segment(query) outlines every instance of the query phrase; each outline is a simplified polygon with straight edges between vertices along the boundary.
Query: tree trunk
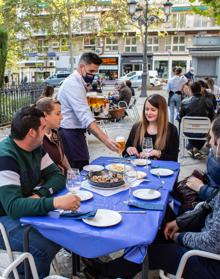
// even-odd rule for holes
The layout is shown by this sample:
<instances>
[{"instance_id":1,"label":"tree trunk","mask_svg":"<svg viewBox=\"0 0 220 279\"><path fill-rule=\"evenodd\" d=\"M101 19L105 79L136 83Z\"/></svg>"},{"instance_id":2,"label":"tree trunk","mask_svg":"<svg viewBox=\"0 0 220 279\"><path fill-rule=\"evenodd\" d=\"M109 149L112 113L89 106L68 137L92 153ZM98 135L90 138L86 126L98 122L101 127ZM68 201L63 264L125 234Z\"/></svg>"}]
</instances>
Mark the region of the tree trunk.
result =
<instances>
[{"instance_id":1,"label":"tree trunk","mask_svg":"<svg viewBox=\"0 0 220 279\"><path fill-rule=\"evenodd\" d=\"M7 53L8 39L8 35L7 31L0 27L0 88L3 87L4 81L4 74L5 68L7 57Z\"/></svg>"}]
</instances>

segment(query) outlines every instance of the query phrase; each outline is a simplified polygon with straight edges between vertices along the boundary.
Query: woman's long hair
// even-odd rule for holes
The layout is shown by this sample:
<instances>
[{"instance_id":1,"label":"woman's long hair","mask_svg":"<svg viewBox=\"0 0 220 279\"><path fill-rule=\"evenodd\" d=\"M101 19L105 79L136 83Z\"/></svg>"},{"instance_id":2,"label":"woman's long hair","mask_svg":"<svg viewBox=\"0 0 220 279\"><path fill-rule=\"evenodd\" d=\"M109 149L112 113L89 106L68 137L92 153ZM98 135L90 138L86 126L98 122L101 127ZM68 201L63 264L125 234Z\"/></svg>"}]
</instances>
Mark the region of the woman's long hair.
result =
<instances>
[{"instance_id":1,"label":"woman's long hair","mask_svg":"<svg viewBox=\"0 0 220 279\"><path fill-rule=\"evenodd\" d=\"M154 94L150 96L145 100L145 101L142 114L142 119L138 127L134 140L134 146L137 146L139 143L141 147L142 146L143 140L148 127L149 123L145 115L145 108L146 102L148 102L154 107L158 109L157 128L157 133L155 145L155 148L159 150L163 150L165 148L166 144L167 137L168 123L168 109L167 104L165 98L158 94Z\"/></svg>"}]
</instances>

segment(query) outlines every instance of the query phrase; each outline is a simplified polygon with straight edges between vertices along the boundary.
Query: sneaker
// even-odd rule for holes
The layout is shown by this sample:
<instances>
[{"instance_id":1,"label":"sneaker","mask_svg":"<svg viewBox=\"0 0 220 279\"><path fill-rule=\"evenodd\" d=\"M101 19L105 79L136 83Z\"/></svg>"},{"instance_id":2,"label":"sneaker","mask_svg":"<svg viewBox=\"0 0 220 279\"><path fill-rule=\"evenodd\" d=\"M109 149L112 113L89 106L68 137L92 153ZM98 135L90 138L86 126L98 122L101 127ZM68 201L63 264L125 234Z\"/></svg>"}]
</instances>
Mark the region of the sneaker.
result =
<instances>
[{"instance_id":1,"label":"sneaker","mask_svg":"<svg viewBox=\"0 0 220 279\"><path fill-rule=\"evenodd\" d=\"M201 159L202 157L202 155L200 151L196 148L193 149L194 157L196 159Z\"/></svg>"},{"instance_id":2,"label":"sneaker","mask_svg":"<svg viewBox=\"0 0 220 279\"><path fill-rule=\"evenodd\" d=\"M187 151L187 152L191 158L194 158L194 153L192 149L188 150Z\"/></svg>"}]
</instances>

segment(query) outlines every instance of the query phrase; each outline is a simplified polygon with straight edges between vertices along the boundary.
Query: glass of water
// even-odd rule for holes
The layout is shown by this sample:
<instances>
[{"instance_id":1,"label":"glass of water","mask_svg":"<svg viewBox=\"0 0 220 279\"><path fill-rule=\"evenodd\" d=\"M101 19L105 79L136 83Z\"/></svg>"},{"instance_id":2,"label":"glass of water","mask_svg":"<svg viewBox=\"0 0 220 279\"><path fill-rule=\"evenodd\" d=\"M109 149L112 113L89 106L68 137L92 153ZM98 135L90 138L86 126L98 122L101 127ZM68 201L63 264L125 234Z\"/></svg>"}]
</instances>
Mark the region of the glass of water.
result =
<instances>
[{"instance_id":1,"label":"glass of water","mask_svg":"<svg viewBox=\"0 0 220 279\"><path fill-rule=\"evenodd\" d=\"M153 142L151 137L145 137L143 140L142 149L145 154L146 154L148 160L149 154L153 149Z\"/></svg>"},{"instance_id":2,"label":"glass of water","mask_svg":"<svg viewBox=\"0 0 220 279\"><path fill-rule=\"evenodd\" d=\"M131 188L132 184L133 183L135 182L137 178L137 174L136 169L129 165L125 165L123 176L124 176L124 180L127 185L129 189L129 200L131 200L132 196L132 192Z\"/></svg>"},{"instance_id":3,"label":"glass of water","mask_svg":"<svg viewBox=\"0 0 220 279\"><path fill-rule=\"evenodd\" d=\"M75 168L71 168L67 170L67 171L66 187L69 192L71 192L69 193L76 194L78 190L79 191L81 184L82 181L79 169Z\"/></svg>"}]
</instances>

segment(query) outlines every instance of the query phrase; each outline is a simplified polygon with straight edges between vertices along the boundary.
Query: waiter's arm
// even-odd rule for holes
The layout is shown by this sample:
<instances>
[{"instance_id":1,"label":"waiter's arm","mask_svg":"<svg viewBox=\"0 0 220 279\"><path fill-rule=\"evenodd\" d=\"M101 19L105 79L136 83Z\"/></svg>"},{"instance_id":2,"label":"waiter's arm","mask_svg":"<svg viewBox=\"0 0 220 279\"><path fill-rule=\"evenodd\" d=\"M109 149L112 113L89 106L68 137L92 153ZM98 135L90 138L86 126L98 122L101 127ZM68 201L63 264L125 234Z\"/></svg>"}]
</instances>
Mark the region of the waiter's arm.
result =
<instances>
[{"instance_id":1,"label":"waiter's arm","mask_svg":"<svg viewBox=\"0 0 220 279\"><path fill-rule=\"evenodd\" d=\"M117 143L111 140L99 127L95 121L94 121L88 126L88 130L96 137L101 141L111 150L115 152L118 152L118 148Z\"/></svg>"}]
</instances>

